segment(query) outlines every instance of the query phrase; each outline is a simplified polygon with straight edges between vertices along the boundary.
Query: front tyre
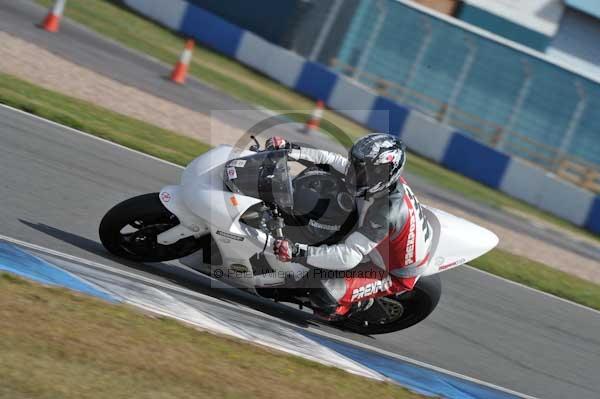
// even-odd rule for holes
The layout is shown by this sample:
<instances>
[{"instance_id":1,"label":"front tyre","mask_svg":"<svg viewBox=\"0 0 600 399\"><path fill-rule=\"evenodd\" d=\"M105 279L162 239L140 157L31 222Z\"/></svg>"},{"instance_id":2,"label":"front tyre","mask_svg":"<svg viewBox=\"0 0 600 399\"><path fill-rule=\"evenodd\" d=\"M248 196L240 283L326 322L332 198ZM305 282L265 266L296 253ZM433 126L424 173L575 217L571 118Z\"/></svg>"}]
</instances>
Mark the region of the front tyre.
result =
<instances>
[{"instance_id":1,"label":"front tyre","mask_svg":"<svg viewBox=\"0 0 600 399\"><path fill-rule=\"evenodd\" d=\"M394 332L408 328L420 322L429 316L436 307L441 296L441 280L438 274L420 278L413 290L398 297L386 297L378 298L368 310L358 312L345 319L341 320L335 323L345 329L361 334L382 334Z\"/></svg>"},{"instance_id":2,"label":"front tyre","mask_svg":"<svg viewBox=\"0 0 600 399\"><path fill-rule=\"evenodd\" d=\"M162 245L157 243L157 236L179 224L178 218L164 207L160 201L158 193L151 193L129 199L117 205L107 212L100 223L99 232L100 239L103 245L110 253L119 257L138 262L160 262L174 260L188 255L202 248L205 240L188 237L169 245Z\"/></svg>"}]
</instances>

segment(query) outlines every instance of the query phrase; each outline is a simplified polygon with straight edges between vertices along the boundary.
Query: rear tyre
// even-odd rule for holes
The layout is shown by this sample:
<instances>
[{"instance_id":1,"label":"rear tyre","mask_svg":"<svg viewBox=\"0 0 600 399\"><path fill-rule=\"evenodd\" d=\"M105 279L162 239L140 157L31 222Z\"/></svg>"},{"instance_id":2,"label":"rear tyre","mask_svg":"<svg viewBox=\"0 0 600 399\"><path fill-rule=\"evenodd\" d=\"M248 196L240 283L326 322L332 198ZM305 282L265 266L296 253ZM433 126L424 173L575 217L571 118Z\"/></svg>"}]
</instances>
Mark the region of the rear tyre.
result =
<instances>
[{"instance_id":1,"label":"rear tyre","mask_svg":"<svg viewBox=\"0 0 600 399\"><path fill-rule=\"evenodd\" d=\"M119 257L138 262L160 262L174 260L188 255L202 248L206 243L207 239L203 236L199 239L188 237L169 245L162 245L157 243L157 236L163 232L179 224L178 218L164 207L160 201L158 193L151 193L129 199L117 205L107 212L100 223L99 232L100 239L103 245L110 253Z\"/></svg>"},{"instance_id":2,"label":"rear tyre","mask_svg":"<svg viewBox=\"0 0 600 399\"><path fill-rule=\"evenodd\" d=\"M358 312L345 319L335 322L340 327L357 333L366 335L391 333L408 328L422 321L430 315L436 307L441 296L441 280L438 274L420 278L412 291L398 297L388 297L378 298L368 310Z\"/></svg>"}]
</instances>

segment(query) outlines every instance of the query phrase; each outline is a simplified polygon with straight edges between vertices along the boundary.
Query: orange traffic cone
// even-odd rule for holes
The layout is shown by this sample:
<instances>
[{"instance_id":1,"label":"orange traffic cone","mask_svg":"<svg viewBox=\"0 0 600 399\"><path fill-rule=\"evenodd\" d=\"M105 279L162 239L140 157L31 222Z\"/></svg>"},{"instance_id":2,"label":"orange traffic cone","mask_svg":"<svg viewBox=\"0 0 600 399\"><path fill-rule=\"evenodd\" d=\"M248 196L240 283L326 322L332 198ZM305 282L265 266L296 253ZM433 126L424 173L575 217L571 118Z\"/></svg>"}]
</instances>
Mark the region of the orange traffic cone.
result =
<instances>
[{"instance_id":1,"label":"orange traffic cone","mask_svg":"<svg viewBox=\"0 0 600 399\"><path fill-rule=\"evenodd\" d=\"M176 83L180 84L184 84L187 76L189 65L191 61L192 57L192 51L194 47L194 40L189 38L186 42L185 49L181 55L180 59L175 66L171 75L171 80Z\"/></svg>"},{"instance_id":2,"label":"orange traffic cone","mask_svg":"<svg viewBox=\"0 0 600 399\"><path fill-rule=\"evenodd\" d=\"M63 14L66 2L66 0L56 0L53 6L42 23L42 28L49 32L58 32L60 25L60 20Z\"/></svg>"},{"instance_id":3,"label":"orange traffic cone","mask_svg":"<svg viewBox=\"0 0 600 399\"><path fill-rule=\"evenodd\" d=\"M323 115L324 106L324 102L321 100L317 100L316 107L313 111L310 118L306 123L304 132L309 133L314 130L319 130L320 121Z\"/></svg>"}]
</instances>

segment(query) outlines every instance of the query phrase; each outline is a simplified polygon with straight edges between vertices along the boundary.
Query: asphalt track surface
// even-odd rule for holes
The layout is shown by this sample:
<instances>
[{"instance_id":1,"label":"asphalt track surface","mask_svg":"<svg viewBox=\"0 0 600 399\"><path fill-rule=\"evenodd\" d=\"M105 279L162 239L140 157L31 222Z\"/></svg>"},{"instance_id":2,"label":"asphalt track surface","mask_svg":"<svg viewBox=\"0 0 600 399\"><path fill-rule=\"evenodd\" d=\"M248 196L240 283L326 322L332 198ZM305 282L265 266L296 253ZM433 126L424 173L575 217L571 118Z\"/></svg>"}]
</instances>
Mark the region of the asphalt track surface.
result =
<instances>
[{"instance_id":1,"label":"asphalt track surface","mask_svg":"<svg viewBox=\"0 0 600 399\"><path fill-rule=\"evenodd\" d=\"M438 310L425 322L404 332L383 336L363 337L320 326L329 332L390 352L406 356L527 394L547 398L575 397L582 398L600 398L600 382L597 377L600 364L600 314L518 286L468 268L460 268L443 274L444 294ZM143 267L118 261L107 255L98 242L97 225L102 215L114 204L133 195L159 190L162 186L176 182L180 172L178 168L66 130L12 111L0 109L0 186L2 234L148 276L153 279L173 281L226 301L249 307L302 324L302 314L227 290L212 290L206 279L186 269L165 265ZM65 20L61 36L48 35L32 26L45 12L29 2L10 0L0 4L0 29L43 46L66 58L131 85L199 111L245 109L249 107L196 81L184 90L156 78L167 75L168 68L147 58L130 52ZM593 257L598 256L594 249L576 241L559 239L521 220L464 200L459 196L435 190L413 179L417 191L424 191L511 226Z\"/></svg>"},{"instance_id":2,"label":"asphalt track surface","mask_svg":"<svg viewBox=\"0 0 600 399\"><path fill-rule=\"evenodd\" d=\"M97 232L99 220L111 206L131 196L159 190L162 186L178 182L180 168L159 161L5 108L0 108L0 169L2 176L0 187L0 218L1 234L125 270L157 280L174 282L244 309L250 308L303 326L308 323L306 314L231 290L211 288L209 279L186 268L168 264L140 265L120 261L107 254L99 242ZM577 306L519 286L469 268L463 268L442 273L444 293L439 307L429 319L419 325L399 333L368 337L339 331L326 326L316 326L327 332L393 353L405 356L526 394L546 398L600 398L598 374L600 367L600 313Z\"/></svg>"},{"instance_id":3,"label":"asphalt track surface","mask_svg":"<svg viewBox=\"0 0 600 399\"><path fill-rule=\"evenodd\" d=\"M237 100L194 79L190 79L185 87L171 84L167 79L171 66L163 64L145 55L136 53L100 36L76 23L63 19L60 32L56 34L48 34L35 26L44 16L47 10L28 0L7 0L0 2L0 30L11 34L40 46L70 61L116 80L195 111L209 114L213 111L218 111L224 122L239 128L247 128L267 116L265 113ZM409 175L409 181L415 190L516 231L527 234L592 259L600 260L600 246L594 246L585 241L578 240L567 234L562 234L555 229L550 230L529 220L502 212L466 199L461 195L439 190L414 177ZM306 137L298 132L295 126L280 126L276 132L295 140L306 142ZM342 147L318 136L310 138L309 143L320 148L339 151Z\"/></svg>"}]
</instances>

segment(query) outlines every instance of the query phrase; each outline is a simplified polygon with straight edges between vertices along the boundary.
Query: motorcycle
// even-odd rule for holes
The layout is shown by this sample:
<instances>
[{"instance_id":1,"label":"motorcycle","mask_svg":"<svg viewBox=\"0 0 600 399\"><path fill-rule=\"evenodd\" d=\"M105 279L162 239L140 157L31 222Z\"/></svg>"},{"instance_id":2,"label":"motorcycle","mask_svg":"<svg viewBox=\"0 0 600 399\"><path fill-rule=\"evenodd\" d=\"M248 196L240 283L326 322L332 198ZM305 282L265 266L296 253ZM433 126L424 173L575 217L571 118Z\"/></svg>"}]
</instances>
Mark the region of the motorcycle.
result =
<instances>
[{"instance_id":1,"label":"motorcycle","mask_svg":"<svg viewBox=\"0 0 600 399\"><path fill-rule=\"evenodd\" d=\"M357 214L352 196L346 192L343 176L325 168L290 160L286 150L261 150L257 143L246 150L221 145L196 158L183 171L180 184L164 187L160 192L141 195L127 200L111 208L100 222L99 233L102 244L113 255L137 262L159 262L175 260L202 273L259 296L307 307L319 314L319 304L314 298L321 286L302 283L310 270L301 264L280 262L271 250L274 239L285 237L294 241L312 245L333 244L343 239L355 225ZM432 232L431 255L412 291L377 298L368 306L358 306L346 315L331 321L337 327L363 334L379 334L399 331L419 323L433 312L441 296L440 272L465 264L494 248L498 242L497 236L489 230L435 208L422 205L421 209L430 224Z\"/></svg>"}]
</instances>

